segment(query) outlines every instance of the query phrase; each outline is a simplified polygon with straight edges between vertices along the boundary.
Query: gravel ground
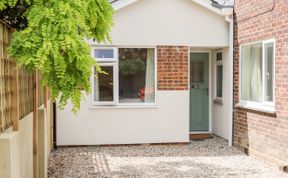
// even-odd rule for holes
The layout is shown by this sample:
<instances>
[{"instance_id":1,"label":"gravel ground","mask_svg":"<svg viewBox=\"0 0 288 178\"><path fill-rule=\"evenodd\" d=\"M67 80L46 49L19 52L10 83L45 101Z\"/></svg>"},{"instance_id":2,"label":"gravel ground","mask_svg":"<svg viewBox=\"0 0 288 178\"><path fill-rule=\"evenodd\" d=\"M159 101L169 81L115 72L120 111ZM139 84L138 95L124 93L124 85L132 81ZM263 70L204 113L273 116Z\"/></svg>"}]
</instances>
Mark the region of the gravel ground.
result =
<instances>
[{"instance_id":1,"label":"gravel ground","mask_svg":"<svg viewBox=\"0 0 288 178\"><path fill-rule=\"evenodd\" d=\"M51 153L49 161L49 168L48 177L53 178L78 178L111 177L151 177L155 178L162 177L207 177L211 178L222 177L228 177L275 178L288 177L288 174L282 173L275 169L251 157L247 156L233 147L228 147L225 140L218 138L214 138L201 141L191 141L190 145L148 146L124 146L106 147L94 146L61 148Z\"/></svg>"}]
</instances>

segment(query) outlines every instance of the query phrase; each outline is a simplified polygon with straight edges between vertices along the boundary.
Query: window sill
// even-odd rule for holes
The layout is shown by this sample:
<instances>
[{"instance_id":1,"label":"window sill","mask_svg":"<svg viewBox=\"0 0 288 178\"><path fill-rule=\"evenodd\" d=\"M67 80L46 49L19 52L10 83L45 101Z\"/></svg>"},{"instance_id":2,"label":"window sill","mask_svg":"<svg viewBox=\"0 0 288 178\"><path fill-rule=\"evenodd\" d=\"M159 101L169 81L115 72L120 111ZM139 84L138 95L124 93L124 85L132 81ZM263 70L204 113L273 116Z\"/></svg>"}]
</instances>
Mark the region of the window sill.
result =
<instances>
[{"instance_id":1,"label":"window sill","mask_svg":"<svg viewBox=\"0 0 288 178\"><path fill-rule=\"evenodd\" d=\"M276 112L275 107L271 106L260 105L254 104L256 105L252 104L238 103L234 106L237 108L241 108L248 109L261 112L272 114L276 114Z\"/></svg>"},{"instance_id":2,"label":"window sill","mask_svg":"<svg viewBox=\"0 0 288 178\"><path fill-rule=\"evenodd\" d=\"M92 105L88 108L91 109L143 109L154 108L158 108L158 105L154 104L150 104L152 105L101 105L103 106L99 105Z\"/></svg>"}]
</instances>

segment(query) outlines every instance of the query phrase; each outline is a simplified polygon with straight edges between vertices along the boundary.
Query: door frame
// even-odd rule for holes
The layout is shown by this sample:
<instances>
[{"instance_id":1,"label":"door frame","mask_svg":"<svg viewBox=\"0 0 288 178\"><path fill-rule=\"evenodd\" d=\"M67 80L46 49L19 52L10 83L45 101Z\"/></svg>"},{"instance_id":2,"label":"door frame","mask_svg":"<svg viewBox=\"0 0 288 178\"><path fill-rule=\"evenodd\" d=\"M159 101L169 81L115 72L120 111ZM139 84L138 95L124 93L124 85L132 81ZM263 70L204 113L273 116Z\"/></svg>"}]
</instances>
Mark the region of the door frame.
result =
<instances>
[{"instance_id":1,"label":"door frame","mask_svg":"<svg viewBox=\"0 0 288 178\"><path fill-rule=\"evenodd\" d=\"M211 50L199 49L189 49L189 56L188 71L189 75L188 76L188 80L189 86L188 84L189 94L189 133L192 134L208 133L212 133L212 70L212 60L211 54L212 54ZM209 75L208 73L209 79L209 95L208 99L209 113L209 130L207 131L190 131L190 115L192 114L190 108L191 105L190 100L191 89L190 78L190 73L191 53L208 53L209 55L209 59L208 57L209 63Z\"/></svg>"}]
</instances>

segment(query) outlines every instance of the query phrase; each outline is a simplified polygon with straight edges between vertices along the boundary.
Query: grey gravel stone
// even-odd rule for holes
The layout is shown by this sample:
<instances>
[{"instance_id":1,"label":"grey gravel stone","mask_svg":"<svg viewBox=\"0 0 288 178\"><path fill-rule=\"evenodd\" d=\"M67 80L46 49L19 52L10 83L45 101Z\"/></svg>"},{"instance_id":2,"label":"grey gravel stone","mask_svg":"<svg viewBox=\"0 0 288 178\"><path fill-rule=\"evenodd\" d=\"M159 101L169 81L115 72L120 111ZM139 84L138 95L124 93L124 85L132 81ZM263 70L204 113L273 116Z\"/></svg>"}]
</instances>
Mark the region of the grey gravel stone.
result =
<instances>
[{"instance_id":1,"label":"grey gravel stone","mask_svg":"<svg viewBox=\"0 0 288 178\"><path fill-rule=\"evenodd\" d=\"M158 178L165 177L169 178L180 177L193 177L197 178L207 177L211 178L224 177L270 178L280 178L288 177L288 175L253 158L244 154L233 147L228 147L225 140L215 137L216 138L199 141L191 141L189 145L132 146L123 146L107 147L95 146L59 148L51 153L49 160L48 178L105 178L139 177L143 178L148 177Z\"/></svg>"}]
</instances>

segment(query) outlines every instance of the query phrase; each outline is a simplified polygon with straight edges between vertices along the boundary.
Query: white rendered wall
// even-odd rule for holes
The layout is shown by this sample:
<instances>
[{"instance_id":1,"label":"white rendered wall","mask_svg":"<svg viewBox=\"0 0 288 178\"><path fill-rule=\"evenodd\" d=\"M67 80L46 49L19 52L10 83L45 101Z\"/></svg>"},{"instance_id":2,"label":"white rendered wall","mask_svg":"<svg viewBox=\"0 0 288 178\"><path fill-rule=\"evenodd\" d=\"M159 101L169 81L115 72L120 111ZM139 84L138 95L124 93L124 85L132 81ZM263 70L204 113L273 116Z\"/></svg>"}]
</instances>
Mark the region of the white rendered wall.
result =
<instances>
[{"instance_id":1,"label":"white rendered wall","mask_svg":"<svg viewBox=\"0 0 288 178\"><path fill-rule=\"evenodd\" d=\"M191 0L140 0L115 12L113 20L114 20L114 25L111 34L113 44L122 45L178 45L204 47L217 46L229 46L229 24L224 19L224 17L217 14L195 3Z\"/></svg>"},{"instance_id":2,"label":"white rendered wall","mask_svg":"<svg viewBox=\"0 0 288 178\"><path fill-rule=\"evenodd\" d=\"M222 105L213 103L212 106L212 132L217 135L223 138L228 139L229 131L229 84L229 54L229 48L224 48L223 51L223 98L223 103ZM213 99L214 99L216 95L215 90L216 92L216 80L215 82L216 76L216 67L215 65L216 55L215 51L213 51L212 56L212 83L213 89L212 87L213 95Z\"/></svg>"},{"instance_id":3,"label":"white rendered wall","mask_svg":"<svg viewBox=\"0 0 288 178\"><path fill-rule=\"evenodd\" d=\"M11 127L4 132L0 134L0 178L33 178L34 171L33 164L33 112L19 121L19 131L14 132ZM38 126L39 130L38 140L39 148L38 152L40 157L39 162L39 177L46 178L48 173L48 158L51 149L50 144L51 146L49 135L45 133L50 129L51 123L47 121L49 114L47 115L46 109L42 108L39 111ZM47 108L51 113L50 108ZM50 100L47 102L50 103Z\"/></svg>"},{"instance_id":4,"label":"white rendered wall","mask_svg":"<svg viewBox=\"0 0 288 178\"><path fill-rule=\"evenodd\" d=\"M62 111L58 109L57 112L57 145L83 145L126 144L149 143L189 142L189 91L158 91L157 96L157 107L151 108L91 108L91 96L87 96L85 101L81 102L81 109L77 116L73 115L70 104Z\"/></svg>"},{"instance_id":5,"label":"white rendered wall","mask_svg":"<svg viewBox=\"0 0 288 178\"><path fill-rule=\"evenodd\" d=\"M19 122L19 132L13 132L11 128L0 134L0 178L29 178L33 177L33 114L31 113Z\"/></svg>"}]
</instances>

